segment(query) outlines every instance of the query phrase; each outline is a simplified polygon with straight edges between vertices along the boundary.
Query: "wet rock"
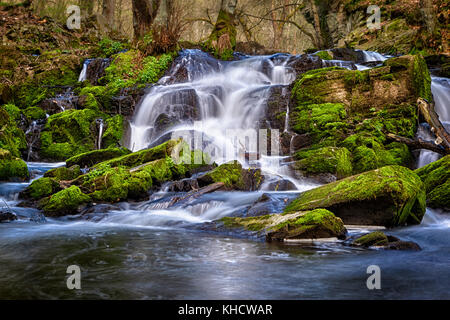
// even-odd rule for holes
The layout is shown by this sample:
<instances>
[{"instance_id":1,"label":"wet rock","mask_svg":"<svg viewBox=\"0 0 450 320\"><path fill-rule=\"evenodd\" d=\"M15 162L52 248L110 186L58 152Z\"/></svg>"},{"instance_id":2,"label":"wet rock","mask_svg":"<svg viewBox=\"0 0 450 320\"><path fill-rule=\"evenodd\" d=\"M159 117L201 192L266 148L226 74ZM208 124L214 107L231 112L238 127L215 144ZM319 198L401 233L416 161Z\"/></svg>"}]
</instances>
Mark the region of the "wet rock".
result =
<instances>
[{"instance_id":1,"label":"wet rock","mask_svg":"<svg viewBox=\"0 0 450 320\"><path fill-rule=\"evenodd\" d=\"M82 206L90 202L91 202L91 198L88 196L82 193L80 189L76 186L71 186L71 187L58 192L40 202L40 206L42 207L43 211L46 216L55 217L78 214Z\"/></svg>"},{"instance_id":2,"label":"wet rock","mask_svg":"<svg viewBox=\"0 0 450 320\"><path fill-rule=\"evenodd\" d=\"M265 187L265 190L270 191L286 191L297 190L297 188L293 182L289 180L285 179L279 179L279 180L268 183Z\"/></svg>"},{"instance_id":3,"label":"wet rock","mask_svg":"<svg viewBox=\"0 0 450 320\"><path fill-rule=\"evenodd\" d=\"M189 179L184 179L172 182L169 182L167 186L166 184L167 191L172 192L188 192L199 189L199 185L196 179L187 178Z\"/></svg>"},{"instance_id":4,"label":"wet rock","mask_svg":"<svg viewBox=\"0 0 450 320\"><path fill-rule=\"evenodd\" d=\"M226 217L221 219L216 223L223 224L221 228L236 229L243 229L247 231L256 232L260 234L264 234L267 242L275 241L328 238L335 238L344 239L347 232L341 219L334 216L332 212L322 209L317 209L310 211L300 212L283 215L277 214L241 218L237 217Z\"/></svg>"},{"instance_id":5,"label":"wet rock","mask_svg":"<svg viewBox=\"0 0 450 320\"><path fill-rule=\"evenodd\" d=\"M375 231L357 238L352 243L352 245L365 247L366 248L374 247L381 248L389 250L412 250L417 251L421 250L420 246L413 242L407 241L403 241L393 236L387 235L380 231Z\"/></svg>"},{"instance_id":6,"label":"wet rock","mask_svg":"<svg viewBox=\"0 0 450 320\"><path fill-rule=\"evenodd\" d=\"M86 72L86 79L94 86L99 84L99 79L100 79L105 76L105 70L111 63L111 59L109 59L97 58L90 61L87 67Z\"/></svg>"},{"instance_id":7,"label":"wet rock","mask_svg":"<svg viewBox=\"0 0 450 320\"><path fill-rule=\"evenodd\" d=\"M111 104L110 109L113 113L122 115L127 118L130 119L133 115L136 107L139 103L148 90L148 88L138 88L132 87L134 88L127 88L122 90L119 95L111 98Z\"/></svg>"},{"instance_id":8,"label":"wet rock","mask_svg":"<svg viewBox=\"0 0 450 320\"><path fill-rule=\"evenodd\" d=\"M8 211L0 211L0 223L9 222L16 220L17 220L17 216L13 213Z\"/></svg>"},{"instance_id":9,"label":"wet rock","mask_svg":"<svg viewBox=\"0 0 450 320\"><path fill-rule=\"evenodd\" d=\"M294 56L290 56L289 61L288 59L287 65L292 68L293 68L296 73L297 77L298 76L310 70L322 68L323 66L323 60L316 56L314 55L304 54L302 55Z\"/></svg>"},{"instance_id":10,"label":"wet rock","mask_svg":"<svg viewBox=\"0 0 450 320\"><path fill-rule=\"evenodd\" d=\"M290 91L287 86L283 86L274 86L270 88L269 95L267 102L266 114L264 118L267 124L268 128L277 129L281 132L285 131L286 118L286 114L289 106L290 96ZM261 128L266 128L266 126L262 125Z\"/></svg>"},{"instance_id":11,"label":"wet rock","mask_svg":"<svg viewBox=\"0 0 450 320\"><path fill-rule=\"evenodd\" d=\"M389 227L410 224L419 224L425 212L425 188L421 180L414 172L407 168L399 166L388 166L356 175L304 192L285 208L285 213L295 212L323 208L330 210L347 224L360 225L376 225Z\"/></svg>"},{"instance_id":12,"label":"wet rock","mask_svg":"<svg viewBox=\"0 0 450 320\"><path fill-rule=\"evenodd\" d=\"M226 189L229 190L254 191L259 188L264 179L260 169L255 169L251 168L247 169L243 169L241 164L235 160L221 165L213 170L201 176L197 179L200 187L202 187L219 182L223 182Z\"/></svg>"},{"instance_id":13,"label":"wet rock","mask_svg":"<svg viewBox=\"0 0 450 320\"><path fill-rule=\"evenodd\" d=\"M63 167L52 169L48 171L44 174L44 178L45 177L53 178L58 181L65 180L65 181L69 180L73 180L75 179L82 174L82 172L79 165L73 165L68 168L67 167Z\"/></svg>"},{"instance_id":14,"label":"wet rock","mask_svg":"<svg viewBox=\"0 0 450 320\"><path fill-rule=\"evenodd\" d=\"M236 45L235 51L236 51L243 54L250 55L272 55L278 52L277 50L269 48L267 48L255 41L249 41L247 42L237 42Z\"/></svg>"},{"instance_id":15,"label":"wet rock","mask_svg":"<svg viewBox=\"0 0 450 320\"><path fill-rule=\"evenodd\" d=\"M77 155L70 158L66 160L66 164L69 168L76 165L82 168L88 167L88 168L93 166L98 163L123 156L131 153L132 152L125 148L111 148L105 149L95 150Z\"/></svg>"},{"instance_id":16,"label":"wet rock","mask_svg":"<svg viewBox=\"0 0 450 320\"><path fill-rule=\"evenodd\" d=\"M333 48L335 49L330 49L329 52L331 52L334 60L352 61L353 62L359 64L363 62L364 62L364 53L360 50L356 50L348 48Z\"/></svg>"}]
</instances>

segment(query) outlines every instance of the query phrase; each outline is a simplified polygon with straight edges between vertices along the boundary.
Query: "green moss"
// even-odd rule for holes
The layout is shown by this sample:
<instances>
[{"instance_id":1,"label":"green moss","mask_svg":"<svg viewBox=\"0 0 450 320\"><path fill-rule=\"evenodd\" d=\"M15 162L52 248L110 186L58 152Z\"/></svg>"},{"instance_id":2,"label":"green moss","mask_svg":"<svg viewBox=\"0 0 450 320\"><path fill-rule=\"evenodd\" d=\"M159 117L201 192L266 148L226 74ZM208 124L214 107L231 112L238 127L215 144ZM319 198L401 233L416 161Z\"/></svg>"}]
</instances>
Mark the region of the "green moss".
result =
<instances>
[{"instance_id":1,"label":"green moss","mask_svg":"<svg viewBox=\"0 0 450 320\"><path fill-rule=\"evenodd\" d=\"M352 174L352 170L351 153L345 148L325 147L320 149L303 151L296 153L296 158L300 160L295 163L295 169L314 174L319 173L329 173L336 174L339 179L348 176Z\"/></svg>"},{"instance_id":2,"label":"green moss","mask_svg":"<svg viewBox=\"0 0 450 320\"><path fill-rule=\"evenodd\" d=\"M27 165L24 161L19 158L14 157L9 150L0 149L0 181L14 181L18 180L21 181L29 179L29 173Z\"/></svg>"},{"instance_id":3,"label":"green moss","mask_svg":"<svg viewBox=\"0 0 450 320\"><path fill-rule=\"evenodd\" d=\"M67 166L70 167L74 165L78 165L83 168L86 167L91 167L98 163L115 158L130 154L130 150L123 148L109 148L107 149L103 149L90 151L85 153L79 154L68 159L66 161Z\"/></svg>"},{"instance_id":4,"label":"green moss","mask_svg":"<svg viewBox=\"0 0 450 320\"><path fill-rule=\"evenodd\" d=\"M316 52L315 55L316 55L323 60L332 60L333 58L328 51L318 51L320 52Z\"/></svg>"},{"instance_id":5,"label":"green moss","mask_svg":"<svg viewBox=\"0 0 450 320\"><path fill-rule=\"evenodd\" d=\"M45 119L46 118L46 114L44 110L38 107L29 107L23 111L25 115L28 119L35 120Z\"/></svg>"},{"instance_id":6,"label":"green moss","mask_svg":"<svg viewBox=\"0 0 450 320\"><path fill-rule=\"evenodd\" d=\"M64 180L66 181L75 179L82 174L81 170L79 165L74 165L70 167L69 168L65 167L56 168L48 171L44 174L44 177L51 177L58 181Z\"/></svg>"},{"instance_id":7,"label":"green moss","mask_svg":"<svg viewBox=\"0 0 450 320\"><path fill-rule=\"evenodd\" d=\"M86 109L82 110L69 110L50 116L44 130L41 134L41 154L44 158L56 160L64 160L77 154L89 151L95 148L95 133L90 129L94 124L96 119L99 115L93 110Z\"/></svg>"},{"instance_id":8,"label":"green moss","mask_svg":"<svg viewBox=\"0 0 450 320\"><path fill-rule=\"evenodd\" d=\"M21 112L19 108L13 104L5 104L7 105L3 105L3 107L8 114L10 118L10 119L15 121L20 120Z\"/></svg>"},{"instance_id":9,"label":"green moss","mask_svg":"<svg viewBox=\"0 0 450 320\"><path fill-rule=\"evenodd\" d=\"M111 118L110 118L105 121L106 125L106 129L102 136L102 145L104 148L117 147L117 146L121 140L123 135L124 129L123 122L124 124L124 119L122 115L117 115Z\"/></svg>"},{"instance_id":10,"label":"green moss","mask_svg":"<svg viewBox=\"0 0 450 320\"><path fill-rule=\"evenodd\" d=\"M71 186L51 196L48 201L43 207L44 214L47 216L60 216L74 214L78 213L79 206L87 203L91 201L90 197L82 193L80 189L76 186Z\"/></svg>"},{"instance_id":11,"label":"green moss","mask_svg":"<svg viewBox=\"0 0 450 320\"><path fill-rule=\"evenodd\" d=\"M390 204L392 208L388 209L393 218L388 222L388 225L402 225L406 223L420 223L425 211L425 188L419 177L413 172L405 167L397 166L387 166L382 168L346 178L306 192L301 195L286 207L284 212L288 213L313 209L318 208L335 208L331 210L337 215L339 208L349 210L354 203L358 208L358 203L380 199L383 199L384 205Z\"/></svg>"},{"instance_id":12,"label":"green moss","mask_svg":"<svg viewBox=\"0 0 450 320\"><path fill-rule=\"evenodd\" d=\"M59 183L54 178L45 177L33 181L24 191L21 195L27 198L31 198L37 200L51 195L60 190Z\"/></svg>"},{"instance_id":13,"label":"green moss","mask_svg":"<svg viewBox=\"0 0 450 320\"><path fill-rule=\"evenodd\" d=\"M225 184L225 186L231 188L234 186L240 189L244 189L244 183L242 173L242 165L236 161L232 161L221 165L205 175L204 178L211 180L211 183L221 182Z\"/></svg>"},{"instance_id":14,"label":"green moss","mask_svg":"<svg viewBox=\"0 0 450 320\"><path fill-rule=\"evenodd\" d=\"M354 244L366 247L375 246L383 246L388 244L389 243L388 238L383 232L377 231L376 232L372 232L366 235L362 236L358 238L353 242Z\"/></svg>"},{"instance_id":15,"label":"green moss","mask_svg":"<svg viewBox=\"0 0 450 320\"><path fill-rule=\"evenodd\" d=\"M24 132L19 128L17 126L15 120L19 120L20 116L17 112L17 109L12 105L6 105L4 106L0 106L0 148L10 151L12 156L16 157L20 157L22 151L26 150L27 145ZM8 112L8 110L11 114L11 118Z\"/></svg>"},{"instance_id":16,"label":"green moss","mask_svg":"<svg viewBox=\"0 0 450 320\"><path fill-rule=\"evenodd\" d=\"M436 161L415 171L422 180L424 182L427 194L427 203L430 207L437 208L450 209L450 198L449 194L450 178L450 154Z\"/></svg>"}]
</instances>

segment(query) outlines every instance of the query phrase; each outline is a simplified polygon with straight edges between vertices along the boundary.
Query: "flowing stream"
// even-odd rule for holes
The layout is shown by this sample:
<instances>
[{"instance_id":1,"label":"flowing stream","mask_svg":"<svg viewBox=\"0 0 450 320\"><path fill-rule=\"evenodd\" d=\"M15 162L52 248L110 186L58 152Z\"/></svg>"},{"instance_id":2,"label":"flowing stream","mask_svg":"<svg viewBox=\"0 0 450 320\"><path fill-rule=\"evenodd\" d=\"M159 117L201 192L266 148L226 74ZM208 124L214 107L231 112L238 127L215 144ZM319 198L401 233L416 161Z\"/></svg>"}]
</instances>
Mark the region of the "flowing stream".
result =
<instances>
[{"instance_id":1,"label":"flowing stream","mask_svg":"<svg viewBox=\"0 0 450 320\"><path fill-rule=\"evenodd\" d=\"M235 233L218 233L208 227L211 221L227 216L242 216L250 213L253 204L264 194L269 200L264 203L267 212L281 212L287 202L303 191L318 185L294 178L285 164L288 158L274 154L260 156L253 165L259 166L268 179L259 192L216 192L172 204L173 197L181 193L170 192L166 185L144 202L125 202L112 205L98 205L82 216L72 216L56 219L44 218L37 209L19 207L18 195L29 183L0 183L0 200L18 216L20 220L0 225L0 298L103 299L307 299L315 298L334 299L449 299L450 264L450 215L428 208L421 225L390 230L386 233L418 243L422 250L417 252L365 250L349 246L343 241L302 246L265 243L261 238L250 239ZM269 91L277 86L288 86L295 78L295 73L289 65L289 55L251 57L233 62L220 62L198 51L188 51L171 75L160 80L159 84L151 88L137 109L131 125L130 149L138 150L157 143L174 133L187 132L200 132L216 151L212 158L219 163L233 159L224 151L228 148L237 151L242 144L248 152L253 152L252 145L229 137L226 130L251 128L258 129L264 116ZM80 265L82 272L82 290L68 290L65 285L67 266ZM382 290L368 290L366 286L367 275L366 270L369 265L379 265L382 271ZM46 171L65 164L32 163L27 164L34 179L41 177ZM287 191L267 191L272 177L289 180L293 186ZM187 68L186 79L181 83L171 81L178 68ZM352 237L369 231L361 228L348 230ZM433 93L437 102L442 94L433 89Z\"/></svg>"}]
</instances>

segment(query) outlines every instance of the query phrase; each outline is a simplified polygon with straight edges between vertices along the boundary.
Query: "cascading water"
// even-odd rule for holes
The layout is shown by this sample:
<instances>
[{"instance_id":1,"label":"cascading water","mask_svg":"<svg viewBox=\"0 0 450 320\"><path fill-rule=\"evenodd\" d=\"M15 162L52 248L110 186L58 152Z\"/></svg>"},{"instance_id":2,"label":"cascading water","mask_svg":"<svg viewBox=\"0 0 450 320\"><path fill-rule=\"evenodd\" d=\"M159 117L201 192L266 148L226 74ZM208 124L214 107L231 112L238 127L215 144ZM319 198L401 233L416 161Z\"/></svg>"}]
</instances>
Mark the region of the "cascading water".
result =
<instances>
[{"instance_id":1,"label":"cascading water","mask_svg":"<svg viewBox=\"0 0 450 320\"><path fill-rule=\"evenodd\" d=\"M98 124L99 130L97 142L97 149L102 149L102 137L103 133L104 125L103 119L100 118L96 120L97 124Z\"/></svg>"},{"instance_id":2,"label":"cascading water","mask_svg":"<svg viewBox=\"0 0 450 320\"><path fill-rule=\"evenodd\" d=\"M93 60L91 59L86 59L83 64L82 70L79 76L78 82L82 82L86 80L87 80L87 70L89 63Z\"/></svg>"},{"instance_id":3,"label":"cascading water","mask_svg":"<svg viewBox=\"0 0 450 320\"><path fill-rule=\"evenodd\" d=\"M438 115L441 122L448 132L450 132L450 79L446 78L436 77L432 77L431 86L431 90L433 95L433 99L435 104L435 110ZM426 165L439 159L440 158L439 154L429 150L422 149L418 158L417 167L422 167ZM427 124L421 124L418 131L417 136L422 139L426 141L434 141L435 139L434 135L431 132Z\"/></svg>"},{"instance_id":4,"label":"cascading water","mask_svg":"<svg viewBox=\"0 0 450 320\"><path fill-rule=\"evenodd\" d=\"M237 159L244 162L244 156L233 152L231 156L224 150L242 150L244 145L247 153L257 153L256 146L247 146L245 140L230 135L230 130L259 129L259 123L264 116L267 99L271 88L275 86L287 86L295 80L295 71L287 65L288 55L252 57L237 61L229 62L218 61L197 50L187 50L182 53L183 57L179 65L174 67L174 73L183 66L187 71L187 82L170 84L166 85L168 78L163 78L157 86L153 87L143 100L138 108L131 125L131 136L129 147L135 151L149 146L163 136L176 132L200 132L216 147L211 153L212 159L218 163ZM168 128L161 128L164 122L171 124ZM201 121L200 126L194 121Z\"/></svg>"}]
</instances>

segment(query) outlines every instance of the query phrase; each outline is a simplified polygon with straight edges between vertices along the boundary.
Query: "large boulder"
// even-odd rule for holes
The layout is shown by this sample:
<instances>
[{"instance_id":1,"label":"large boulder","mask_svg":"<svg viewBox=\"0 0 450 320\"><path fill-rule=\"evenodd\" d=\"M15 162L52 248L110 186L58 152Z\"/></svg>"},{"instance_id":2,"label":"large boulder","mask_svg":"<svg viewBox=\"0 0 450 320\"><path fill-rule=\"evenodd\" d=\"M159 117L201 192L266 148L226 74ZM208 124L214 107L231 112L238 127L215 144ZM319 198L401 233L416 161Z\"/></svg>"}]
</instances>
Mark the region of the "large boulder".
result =
<instances>
[{"instance_id":1,"label":"large boulder","mask_svg":"<svg viewBox=\"0 0 450 320\"><path fill-rule=\"evenodd\" d=\"M323 208L330 210L346 224L351 225L376 225L390 227L408 224L420 224L426 209L425 200L426 195L424 185L420 179L414 172L407 168L399 166L387 166L378 169L343 179L303 193L286 207L284 212L288 213Z\"/></svg>"},{"instance_id":2,"label":"large boulder","mask_svg":"<svg viewBox=\"0 0 450 320\"><path fill-rule=\"evenodd\" d=\"M424 182L427 194L427 205L433 208L440 208L450 210L450 155L447 155L439 160L414 171L422 180Z\"/></svg>"},{"instance_id":3,"label":"large boulder","mask_svg":"<svg viewBox=\"0 0 450 320\"><path fill-rule=\"evenodd\" d=\"M20 197L26 199L31 199L38 200L51 195L61 190L59 183L55 178L44 177L39 179L34 180L25 190L20 193Z\"/></svg>"},{"instance_id":4,"label":"large boulder","mask_svg":"<svg viewBox=\"0 0 450 320\"><path fill-rule=\"evenodd\" d=\"M275 214L253 217L240 218L238 217L226 217L219 220L223 224L225 228L242 228L248 231L257 232L261 234L265 234L267 242L276 241L308 239L335 238L345 238L346 230L341 219L334 216L333 212L323 209L316 209L314 210L287 214L285 215Z\"/></svg>"},{"instance_id":5,"label":"large boulder","mask_svg":"<svg viewBox=\"0 0 450 320\"><path fill-rule=\"evenodd\" d=\"M431 79L424 59L419 55L410 55L386 60L383 66L363 71L351 70L335 67L311 70L298 77L292 90L292 103L289 115L290 128L301 136L307 135L308 139L298 146L303 150L299 160L308 159L302 162L315 162L315 155L322 147L345 147L351 153L352 174L360 173L388 165L398 165L409 166L412 162L411 152L405 144L391 141L386 135L390 133L408 138L414 138L417 129L418 115L416 103L418 97L431 99ZM331 167L327 172L336 175L335 169ZM304 168L298 167L299 171L309 174Z\"/></svg>"}]
</instances>

